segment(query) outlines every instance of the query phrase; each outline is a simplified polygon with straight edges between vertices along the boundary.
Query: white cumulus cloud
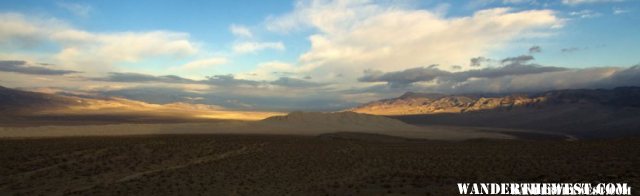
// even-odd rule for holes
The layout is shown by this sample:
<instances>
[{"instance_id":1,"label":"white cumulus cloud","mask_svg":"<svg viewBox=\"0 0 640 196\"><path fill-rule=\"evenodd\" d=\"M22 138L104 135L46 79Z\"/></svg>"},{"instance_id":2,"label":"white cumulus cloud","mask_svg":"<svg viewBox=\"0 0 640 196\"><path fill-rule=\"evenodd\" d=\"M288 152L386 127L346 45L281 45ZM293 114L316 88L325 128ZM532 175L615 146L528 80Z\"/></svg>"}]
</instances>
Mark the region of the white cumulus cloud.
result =
<instances>
[{"instance_id":1,"label":"white cumulus cloud","mask_svg":"<svg viewBox=\"0 0 640 196\"><path fill-rule=\"evenodd\" d=\"M212 57L210 58L200 59L192 61L178 67L173 67L172 70L181 70L186 71L202 69L224 64L228 63L230 61L226 58L222 57Z\"/></svg>"},{"instance_id":2,"label":"white cumulus cloud","mask_svg":"<svg viewBox=\"0 0 640 196\"><path fill-rule=\"evenodd\" d=\"M253 37L253 36L252 32L248 28L244 26L234 24L230 26L230 30L233 35L240 37L244 37L249 38Z\"/></svg>"},{"instance_id":3,"label":"white cumulus cloud","mask_svg":"<svg viewBox=\"0 0 640 196\"><path fill-rule=\"evenodd\" d=\"M180 58L196 54L200 51L196 43L191 41L187 33L164 31L122 32L99 33L86 31L72 27L64 22L54 19L46 19L29 17L18 13L0 13L0 44L9 48L34 48L48 44L55 44L61 49L52 53L46 60L72 67L77 70L107 70L114 65L121 62L135 62L153 57L166 56Z\"/></svg>"},{"instance_id":4,"label":"white cumulus cloud","mask_svg":"<svg viewBox=\"0 0 640 196\"><path fill-rule=\"evenodd\" d=\"M233 45L233 51L237 53L251 53L264 50L266 49L281 50L279 51L285 50L285 45L281 42L240 42Z\"/></svg>"},{"instance_id":5,"label":"white cumulus cloud","mask_svg":"<svg viewBox=\"0 0 640 196\"><path fill-rule=\"evenodd\" d=\"M366 69L389 71L400 70L418 66L440 64L442 69L450 69L455 65L465 65L462 69L467 69L468 59L479 56L483 56L495 49L499 49L517 38L529 37L543 34L563 25L564 20L556 16L553 10L536 10L516 11L509 8L495 8L477 11L472 16L454 17L446 17L428 10L414 9L401 6L387 6L364 0L358 1L318 1L299 1L292 12L268 18L266 22L269 29L278 32L290 32L302 28L310 28L317 31L308 37L311 43L311 49L300 56L301 70L306 71L314 78L323 78L327 80L337 80L354 81Z\"/></svg>"},{"instance_id":6,"label":"white cumulus cloud","mask_svg":"<svg viewBox=\"0 0 640 196\"><path fill-rule=\"evenodd\" d=\"M624 0L562 0L562 3L568 5L572 5L587 4L596 3L613 2L620 2Z\"/></svg>"},{"instance_id":7,"label":"white cumulus cloud","mask_svg":"<svg viewBox=\"0 0 640 196\"><path fill-rule=\"evenodd\" d=\"M82 17L86 17L89 16L89 15L93 9L90 5L83 4L79 3L65 2L59 2L57 3L58 7L62 8L70 12L75 15Z\"/></svg>"}]
</instances>

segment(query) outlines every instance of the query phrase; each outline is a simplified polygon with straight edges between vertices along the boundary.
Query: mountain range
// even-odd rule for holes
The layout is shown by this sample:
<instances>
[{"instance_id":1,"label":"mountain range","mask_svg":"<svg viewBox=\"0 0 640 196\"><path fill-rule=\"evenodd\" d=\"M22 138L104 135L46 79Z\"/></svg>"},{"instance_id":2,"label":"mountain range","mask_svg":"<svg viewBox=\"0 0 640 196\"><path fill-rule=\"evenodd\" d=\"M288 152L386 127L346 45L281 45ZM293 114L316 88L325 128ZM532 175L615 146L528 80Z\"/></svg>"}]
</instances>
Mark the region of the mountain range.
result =
<instances>
[{"instance_id":1,"label":"mountain range","mask_svg":"<svg viewBox=\"0 0 640 196\"><path fill-rule=\"evenodd\" d=\"M66 93L46 93L26 91L8 88L0 86L0 114L0 123L5 124L45 122L50 123L78 121L83 122L100 122L104 123L117 122L175 122L225 119L244 120L259 120L281 113L267 112L231 111L219 106L178 102L166 104L156 104L116 97L103 97L87 95L81 95Z\"/></svg>"},{"instance_id":2,"label":"mountain range","mask_svg":"<svg viewBox=\"0 0 640 196\"><path fill-rule=\"evenodd\" d=\"M562 105L588 105L608 107L640 107L640 87L620 87L613 89L603 89L591 90L587 89L571 90L559 90L533 94L515 94L503 96L491 96L487 97L472 94L466 95L451 95L432 93L422 93L408 92L396 98L380 100L367 103L348 110L354 112L381 115L405 115L428 114L451 113L463 113L490 110L508 110L520 108L535 108L550 107Z\"/></svg>"},{"instance_id":3,"label":"mountain range","mask_svg":"<svg viewBox=\"0 0 640 196\"><path fill-rule=\"evenodd\" d=\"M501 129L526 130L574 136L580 138L590 138L640 136L640 87L620 87L612 89L587 89L557 90L538 93L499 95L476 94L454 95L408 92L396 98L375 101L341 112L326 113L308 112L294 112L282 117L282 113L264 112L230 111L218 106L185 103L155 104L115 97L97 97L86 95L40 93L0 87L0 125L31 125L35 124L50 125L72 122L88 123L94 121L102 123L118 123L125 122L158 123L229 119L244 120L263 120L252 125L250 129L287 130L292 133L304 128L307 132L348 131L365 131L388 134L390 130L414 130L415 126L442 126L446 129L457 127L492 130Z\"/></svg>"},{"instance_id":4,"label":"mountain range","mask_svg":"<svg viewBox=\"0 0 640 196\"><path fill-rule=\"evenodd\" d=\"M399 97L371 102L349 110L354 112L389 116L411 124L486 127L496 127L535 130L559 132L585 137L610 137L636 135L640 132L640 87L619 87L612 89L587 89L559 90L528 94L517 94L501 96L461 95L453 95L418 93L409 92Z\"/></svg>"}]
</instances>

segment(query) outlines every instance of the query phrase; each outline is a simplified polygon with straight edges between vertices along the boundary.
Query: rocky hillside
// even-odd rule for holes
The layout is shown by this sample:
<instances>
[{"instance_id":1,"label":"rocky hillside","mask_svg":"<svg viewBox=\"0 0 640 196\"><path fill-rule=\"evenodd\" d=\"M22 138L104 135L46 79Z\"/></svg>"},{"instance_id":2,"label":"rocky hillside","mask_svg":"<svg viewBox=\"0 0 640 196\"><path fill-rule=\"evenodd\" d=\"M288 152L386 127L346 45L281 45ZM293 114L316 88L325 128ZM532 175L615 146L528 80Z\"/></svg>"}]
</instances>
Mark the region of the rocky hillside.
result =
<instances>
[{"instance_id":1,"label":"rocky hillside","mask_svg":"<svg viewBox=\"0 0 640 196\"><path fill-rule=\"evenodd\" d=\"M260 120L281 113L261 112L229 111L219 106L211 105L194 104L179 102L164 104L155 104L115 97L102 97L80 96L72 94L60 94L33 92L7 88L0 86L0 111L3 115L0 116L0 123L5 122L13 123L19 120L25 120L28 122L37 116L37 120L48 121L70 121L79 119L83 120L88 117L102 121L117 121L142 120L158 119L163 121L193 119L228 119L251 120Z\"/></svg>"},{"instance_id":2,"label":"rocky hillside","mask_svg":"<svg viewBox=\"0 0 640 196\"><path fill-rule=\"evenodd\" d=\"M617 107L640 107L640 87L622 87L609 90L602 89L594 90L566 90L550 91L542 93L530 95L512 95L493 97L485 97L477 95L452 95L430 94L417 93L409 92L397 98L381 100L368 103L349 110L354 112L361 113L381 115L404 115L427 114L454 113L461 113L490 110L494 111L497 110L502 111L523 108L540 108L545 107L571 104L586 105L590 104L595 105Z\"/></svg>"}]
</instances>

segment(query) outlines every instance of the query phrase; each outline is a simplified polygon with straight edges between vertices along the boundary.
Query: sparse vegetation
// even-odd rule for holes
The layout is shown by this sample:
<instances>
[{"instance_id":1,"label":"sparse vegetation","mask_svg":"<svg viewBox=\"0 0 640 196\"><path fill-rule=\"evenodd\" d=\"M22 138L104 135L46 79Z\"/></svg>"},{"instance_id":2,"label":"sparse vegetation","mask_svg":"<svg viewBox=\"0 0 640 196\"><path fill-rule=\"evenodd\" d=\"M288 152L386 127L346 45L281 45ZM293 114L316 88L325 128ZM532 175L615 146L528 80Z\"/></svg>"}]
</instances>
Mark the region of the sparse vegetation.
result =
<instances>
[{"instance_id":1,"label":"sparse vegetation","mask_svg":"<svg viewBox=\"0 0 640 196\"><path fill-rule=\"evenodd\" d=\"M0 195L58 195L62 194L79 195L116 195L120 194L137 195L282 195L286 193L322 195L360 195L383 194L406 195L445 195L456 194L456 182L630 182L632 187L640 187L640 151L636 147L640 139L585 141L506 141L484 140L460 142L377 140L373 141L344 138L297 136L256 135L167 135L161 136L83 137L35 139L4 139L0 143Z\"/></svg>"}]
</instances>

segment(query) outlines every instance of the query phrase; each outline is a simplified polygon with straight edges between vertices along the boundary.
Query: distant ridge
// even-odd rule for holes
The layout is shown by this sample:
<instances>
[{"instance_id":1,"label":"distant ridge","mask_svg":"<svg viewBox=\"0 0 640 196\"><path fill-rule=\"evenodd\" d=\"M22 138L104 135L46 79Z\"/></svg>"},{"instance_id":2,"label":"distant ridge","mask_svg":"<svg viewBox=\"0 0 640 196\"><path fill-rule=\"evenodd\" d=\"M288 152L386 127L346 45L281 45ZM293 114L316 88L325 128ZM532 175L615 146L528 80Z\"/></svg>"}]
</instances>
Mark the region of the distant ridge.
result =
<instances>
[{"instance_id":1,"label":"distant ridge","mask_svg":"<svg viewBox=\"0 0 640 196\"><path fill-rule=\"evenodd\" d=\"M588 89L556 90L533 94L510 95L494 97L489 97L469 95L452 95L439 98L433 98L414 96L407 96L371 102L352 109L350 111L361 113L389 116L414 125L435 125L502 128L543 131L573 135L582 138L595 138L640 136L640 87L619 87L612 89Z\"/></svg>"},{"instance_id":2,"label":"distant ridge","mask_svg":"<svg viewBox=\"0 0 640 196\"><path fill-rule=\"evenodd\" d=\"M219 106L178 102L163 104L154 104L117 97L96 97L69 93L55 94L18 90L0 86L0 119L0 124L13 124L20 123L27 124L38 121L49 123L78 121L82 122L90 119L101 122L131 122L158 121L163 122L201 120L218 119L259 120L281 113L260 112L228 111Z\"/></svg>"},{"instance_id":3,"label":"distant ridge","mask_svg":"<svg viewBox=\"0 0 640 196\"><path fill-rule=\"evenodd\" d=\"M508 110L520 107L538 108L553 105L580 104L594 104L606 107L640 107L640 87L619 87L614 89L599 89L555 90L531 95L519 94L495 97L485 97L481 95L448 95L432 93L422 93L408 92L397 98L387 99L371 102L348 110L354 112L379 115L405 115L473 112L487 110Z\"/></svg>"}]
</instances>

